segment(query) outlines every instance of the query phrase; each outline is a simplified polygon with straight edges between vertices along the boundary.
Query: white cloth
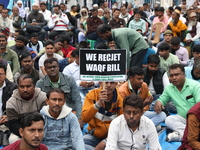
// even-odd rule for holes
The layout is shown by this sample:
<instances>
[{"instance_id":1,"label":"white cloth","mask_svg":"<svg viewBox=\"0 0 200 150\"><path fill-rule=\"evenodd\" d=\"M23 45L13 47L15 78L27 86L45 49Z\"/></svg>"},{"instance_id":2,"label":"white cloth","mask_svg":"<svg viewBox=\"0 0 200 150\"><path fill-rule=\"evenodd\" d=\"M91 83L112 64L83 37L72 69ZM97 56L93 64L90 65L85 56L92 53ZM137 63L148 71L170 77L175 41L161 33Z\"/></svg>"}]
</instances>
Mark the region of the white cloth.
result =
<instances>
[{"instance_id":1,"label":"white cloth","mask_svg":"<svg viewBox=\"0 0 200 150\"><path fill-rule=\"evenodd\" d=\"M186 18L181 15L183 14L180 14L180 18L179 18L185 25L186 19ZM168 24L171 22L172 18L171 16L168 21Z\"/></svg>"},{"instance_id":2,"label":"white cloth","mask_svg":"<svg viewBox=\"0 0 200 150\"><path fill-rule=\"evenodd\" d=\"M43 43L41 41L37 41L39 42L35 45L34 46L31 42L31 48L32 48L34 52L36 52L37 55L40 51L41 50L43 49ZM38 45L39 43L39 52L37 51ZM27 44L27 47L29 47L29 44Z\"/></svg>"},{"instance_id":3,"label":"white cloth","mask_svg":"<svg viewBox=\"0 0 200 150\"><path fill-rule=\"evenodd\" d=\"M186 119L183 117L179 115L172 115L168 116L165 120L165 122L166 126L174 131L176 131L180 133L181 137L183 137L184 132L186 125Z\"/></svg>"},{"instance_id":4,"label":"white cloth","mask_svg":"<svg viewBox=\"0 0 200 150\"><path fill-rule=\"evenodd\" d=\"M191 39L192 41L196 41L195 40L200 38L200 23L198 22L197 21L196 30L196 35L192 38L192 37L190 33L187 33L186 37L186 41L187 40ZM188 31L191 31L192 29L192 28L191 24L188 24Z\"/></svg>"},{"instance_id":5,"label":"white cloth","mask_svg":"<svg viewBox=\"0 0 200 150\"><path fill-rule=\"evenodd\" d=\"M152 95L156 95L157 94L154 88L153 83L153 77L150 81L149 86L148 85L149 90ZM165 72L163 76L163 77L162 81L163 79L163 84L164 88L170 83L169 80L169 79L166 72Z\"/></svg>"},{"instance_id":6,"label":"white cloth","mask_svg":"<svg viewBox=\"0 0 200 150\"><path fill-rule=\"evenodd\" d=\"M40 9L39 13L42 13L44 17L44 18L47 22L47 25L51 17L51 12L50 11L46 9L43 13Z\"/></svg>"},{"instance_id":7,"label":"white cloth","mask_svg":"<svg viewBox=\"0 0 200 150\"><path fill-rule=\"evenodd\" d=\"M0 28L4 28L5 27L9 28L11 33L15 33L13 25L13 21L7 17L5 20L3 17L0 17Z\"/></svg>"},{"instance_id":8,"label":"white cloth","mask_svg":"<svg viewBox=\"0 0 200 150\"><path fill-rule=\"evenodd\" d=\"M111 122L108 133L108 137L105 150L130 150L132 145L134 150L146 150L148 149L147 144L149 144L149 149L152 150L162 150L161 146L160 146L156 129L152 121L143 115L140 120L140 123L138 128L133 132L128 126L126 121L124 117L124 115L120 115L120 116L116 118Z\"/></svg>"},{"instance_id":9,"label":"white cloth","mask_svg":"<svg viewBox=\"0 0 200 150\"><path fill-rule=\"evenodd\" d=\"M5 80L2 87L0 87L0 103L2 107L2 100L3 89L6 85ZM2 108L1 106L0 109L0 113L1 115L0 116L4 115L2 114L3 112L2 113Z\"/></svg>"},{"instance_id":10,"label":"white cloth","mask_svg":"<svg viewBox=\"0 0 200 150\"><path fill-rule=\"evenodd\" d=\"M6 73L6 77L9 81L13 82L13 80L14 82L13 75L9 62L7 65Z\"/></svg>"}]
</instances>

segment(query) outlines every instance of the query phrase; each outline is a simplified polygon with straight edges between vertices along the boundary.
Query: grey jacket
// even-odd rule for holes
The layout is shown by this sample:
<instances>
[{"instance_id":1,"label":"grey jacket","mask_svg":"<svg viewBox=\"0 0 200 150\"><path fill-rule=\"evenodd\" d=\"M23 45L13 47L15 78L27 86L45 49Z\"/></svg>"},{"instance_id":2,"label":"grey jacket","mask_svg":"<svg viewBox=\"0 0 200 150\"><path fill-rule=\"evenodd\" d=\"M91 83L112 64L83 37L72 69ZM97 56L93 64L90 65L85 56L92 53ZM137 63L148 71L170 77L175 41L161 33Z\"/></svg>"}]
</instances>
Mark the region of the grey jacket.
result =
<instances>
[{"instance_id":1,"label":"grey jacket","mask_svg":"<svg viewBox=\"0 0 200 150\"><path fill-rule=\"evenodd\" d=\"M67 106L71 107L72 109L72 111L76 111L76 115L78 118L79 120L82 109L82 103L79 91L75 81L72 77L64 75L65 74L59 73L60 81L60 83L58 83L60 89L62 89L66 95L66 102ZM42 91L47 93L49 90L53 88L50 82L48 75L45 76L36 82L36 87L39 87Z\"/></svg>"}]
</instances>

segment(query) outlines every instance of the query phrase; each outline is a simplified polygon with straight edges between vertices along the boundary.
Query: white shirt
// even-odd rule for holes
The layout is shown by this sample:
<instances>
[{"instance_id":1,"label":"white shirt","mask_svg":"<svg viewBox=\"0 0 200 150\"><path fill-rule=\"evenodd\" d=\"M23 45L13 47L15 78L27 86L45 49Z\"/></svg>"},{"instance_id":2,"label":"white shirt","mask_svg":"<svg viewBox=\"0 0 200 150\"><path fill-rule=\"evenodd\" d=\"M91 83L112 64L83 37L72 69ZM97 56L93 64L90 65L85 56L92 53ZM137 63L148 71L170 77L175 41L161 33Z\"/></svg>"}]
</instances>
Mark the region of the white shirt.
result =
<instances>
[{"instance_id":1,"label":"white shirt","mask_svg":"<svg viewBox=\"0 0 200 150\"><path fill-rule=\"evenodd\" d=\"M44 61L48 58L46 54L46 53L40 57L39 62L39 71L42 75L43 74L41 68L40 70L41 65L43 68L44 64ZM58 61L64 59L61 55L55 53L54 52L53 57L58 59Z\"/></svg>"},{"instance_id":2,"label":"white shirt","mask_svg":"<svg viewBox=\"0 0 200 150\"><path fill-rule=\"evenodd\" d=\"M49 21L51 16L51 12L50 11L46 9L44 12L40 10L39 13L42 13L44 17L44 19L47 21L47 25Z\"/></svg>"},{"instance_id":3,"label":"white shirt","mask_svg":"<svg viewBox=\"0 0 200 150\"><path fill-rule=\"evenodd\" d=\"M78 88L81 89L85 89L85 87L80 86L81 81L80 78L80 68L78 64L74 61L74 62L70 64L65 67L62 73L65 75L67 75L73 77L76 83ZM99 82L94 82L97 87L98 83ZM91 87L89 88L93 88L95 87Z\"/></svg>"},{"instance_id":4,"label":"white shirt","mask_svg":"<svg viewBox=\"0 0 200 150\"><path fill-rule=\"evenodd\" d=\"M34 46L31 42L31 48L32 48L34 52L36 52L37 55L39 53L42 48L43 50L43 43L41 41L37 41L39 42L35 45ZM27 47L29 47L29 44L27 44ZM39 45L39 50L38 47L38 43ZM38 52L37 50L38 48Z\"/></svg>"},{"instance_id":5,"label":"white shirt","mask_svg":"<svg viewBox=\"0 0 200 150\"><path fill-rule=\"evenodd\" d=\"M147 150L148 148L151 150L162 150L161 146L160 146L157 132L155 126L152 121L143 115L140 120L140 123L138 128L133 132L128 126L126 121L124 117L124 115L120 115L112 121L109 127L108 136L108 137L105 150L130 150L132 145L133 145L133 150ZM149 147L147 147L147 144L149 144Z\"/></svg>"},{"instance_id":6,"label":"white shirt","mask_svg":"<svg viewBox=\"0 0 200 150\"><path fill-rule=\"evenodd\" d=\"M153 78L150 79L149 87L148 85L149 90L152 95L156 95L157 94L154 88L153 83ZM163 76L163 80L162 78L163 82L164 89L170 82L169 81L169 79L166 72L165 72Z\"/></svg>"}]
</instances>

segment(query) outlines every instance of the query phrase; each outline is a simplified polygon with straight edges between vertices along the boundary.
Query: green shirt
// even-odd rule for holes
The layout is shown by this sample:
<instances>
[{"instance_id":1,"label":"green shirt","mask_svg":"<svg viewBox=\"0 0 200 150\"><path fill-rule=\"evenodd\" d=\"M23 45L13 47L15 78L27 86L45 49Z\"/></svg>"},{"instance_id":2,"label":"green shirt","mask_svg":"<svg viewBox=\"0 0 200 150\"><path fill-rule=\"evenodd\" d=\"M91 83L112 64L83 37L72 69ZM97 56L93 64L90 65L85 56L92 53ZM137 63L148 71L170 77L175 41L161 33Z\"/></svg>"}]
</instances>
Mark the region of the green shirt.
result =
<instances>
[{"instance_id":1,"label":"green shirt","mask_svg":"<svg viewBox=\"0 0 200 150\"><path fill-rule=\"evenodd\" d=\"M171 98L177 110L178 115L182 116L182 117L186 118L186 115L189 109L195 104L199 102L200 102L200 95L199 97L200 90L200 86L199 82L189 79L186 78L184 85L181 91L180 91L171 83L168 85L167 85L162 94L159 98L158 101L160 101L165 107L167 103L168 103Z\"/></svg>"},{"instance_id":2,"label":"green shirt","mask_svg":"<svg viewBox=\"0 0 200 150\"><path fill-rule=\"evenodd\" d=\"M166 60L162 57L160 57L160 67L163 68L167 73L169 71L169 67L174 64L177 63L179 64L180 63L178 57L177 56L170 53L169 52L169 56Z\"/></svg>"},{"instance_id":3,"label":"green shirt","mask_svg":"<svg viewBox=\"0 0 200 150\"><path fill-rule=\"evenodd\" d=\"M14 74L20 71L20 66L18 56L16 52L8 48L6 48L6 52L4 53L2 53L2 58L7 61L10 65L13 73Z\"/></svg>"},{"instance_id":4,"label":"green shirt","mask_svg":"<svg viewBox=\"0 0 200 150\"><path fill-rule=\"evenodd\" d=\"M133 30L134 29L124 28L118 28L116 29L112 29L111 32L113 40L114 41L117 48L120 49L127 49L127 69L129 69L130 65L130 55L132 55L138 52L143 49L147 49L149 46L145 40L143 38L138 32Z\"/></svg>"},{"instance_id":5,"label":"green shirt","mask_svg":"<svg viewBox=\"0 0 200 150\"><path fill-rule=\"evenodd\" d=\"M49 78L50 83L53 89L54 88L59 88L60 81L60 77L59 76L58 82L52 82Z\"/></svg>"}]
</instances>

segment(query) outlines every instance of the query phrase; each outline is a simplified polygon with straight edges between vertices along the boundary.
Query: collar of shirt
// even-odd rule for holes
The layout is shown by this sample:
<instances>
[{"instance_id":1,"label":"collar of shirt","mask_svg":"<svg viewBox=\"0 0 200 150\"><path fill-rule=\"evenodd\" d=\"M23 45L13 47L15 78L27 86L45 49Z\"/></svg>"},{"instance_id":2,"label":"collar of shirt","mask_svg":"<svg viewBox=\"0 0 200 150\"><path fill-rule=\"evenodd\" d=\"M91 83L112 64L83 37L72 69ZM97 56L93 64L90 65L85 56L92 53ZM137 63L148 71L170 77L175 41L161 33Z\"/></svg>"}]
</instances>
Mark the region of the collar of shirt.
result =
<instances>
[{"instance_id":1,"label":"collar of shirt","mask_svg":"<svg viewBox=\"0 0 200 150\"><path fill-rule=\"evenodd\" d=\"M2 89L6 86L6 82L4 81L2 88L1 86L0 89Z\"/></svg>"},{"instance_id":2,"label":"collar of shirt","mask_svg":"<svg viewBox=\"0 0 200 150\"><path fill-rule=\"evenodd\" d=\"M55 88L54 84L49 78L50 83L53 88ZM60 82L60 75L57 83L59 86Z\"/></svg>"},{"instance_id":3,"label":"collar of shirt","mask_svg":"<svg viewBox=\"0 0 200 150\"><path fill-rule=\"evenodd\" d=\"M137 93L135 91L135 89L134 91L131 85L130 80L128 80L128 86L132 94L133 93L138 94L137 95L141 92L142 88L143 87L141 87L137 89Z\"/></svg>"}]
</instances>

